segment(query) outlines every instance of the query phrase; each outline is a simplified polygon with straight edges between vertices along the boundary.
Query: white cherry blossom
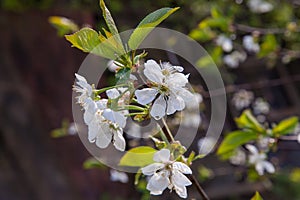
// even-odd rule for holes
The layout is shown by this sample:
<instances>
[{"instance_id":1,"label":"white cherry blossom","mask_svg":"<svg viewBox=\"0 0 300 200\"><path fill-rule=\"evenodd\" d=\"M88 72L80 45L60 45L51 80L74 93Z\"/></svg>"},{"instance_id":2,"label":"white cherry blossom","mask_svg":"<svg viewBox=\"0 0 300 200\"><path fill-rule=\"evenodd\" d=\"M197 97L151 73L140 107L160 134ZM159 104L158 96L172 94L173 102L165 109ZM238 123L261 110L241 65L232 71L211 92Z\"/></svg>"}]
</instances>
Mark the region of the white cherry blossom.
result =
<instances>
[{"instance_id":1,"label":"white cherry blossom","mask_svg":"<svg viewBox=\"0 0 300 200\"><path fill-rule=\"evenodd\" d=\"M112 142L116 149L123 151L125 150L125 140L123 136L123 129L126 124L126 117L120 112L114 111L107 107L107 99L102 99L96 102L88 98L87 104L84 115L84 120L88 127L88 138L91 143L95 142L99 148L105 148Z\"/></svg>"},{"instance_id":2,"label":"white cherry blossom","mask_svg":"<svg viewBox=\"0 0 300 200\"><path fill-rule=\"evenodd\" d=\"M254 146L249 144L245 146L250 151L251 155L249 155L249 163L255 166L255 168L258 173L258 174L262 176L264 173L264 171L267 171L269 173L273 173L275 172L275 168L271 162L267 161L266 160L267 157L265 153L261 152L259 152L257 148Z\"/></svg>"},{"instance_id":3,"label":"white cherry blossom","mask_svg":"<svg viewBox=\"0 0 300 200\"><path fill-rule=\"evenodd\" d=\"M171 155L170 154L170 150L166 149L162 149L154 154L153 159L156 162L145 167L141 168L143 174L151 177L149 180L146 188L150 191L150 194L154 195L158 195L162 194L165 189L168 188L175 191L181 198L187 198L187 191L186 186L192 185L191 181L183 174L192 174L191 169L187 165L183 163L170 160Z\"/></svg>"},{"instance_id":4,"label":"white cherry blossom","mask_svg":"<svg viewBox=\"0 0 300 200\"><path fill-rule=\"evenodd\" d=\"M241 110L249 106L253 100L254 96L253 92L242 89L243 90L240 90L233 95L232 102L233 104L237 110Z\"/></svg>"},{"instance_id":5,"label":"white cherry blossom","mask_svg":"<svg viewBox=\"0 0 300 200\"><path fill-rule=\"evenodd\" d=\"M216 43L217 45L222 47L222 48L225 52L229 52L232 51L233 47L232 40L224 35L222 33L221 36L220 34L216 40Z\"/></svg>"},{"instance_id":6,"label":"white cherry blossom","mask_svg":"<svg viewBox=\"0 0 300 200\"><path fill-rule=\"evenodd\" d=\"M168 63L163 63L159 65L156 61L152 60L148 60L145 64L144 74L150 82L152 88L145 88L140 90L136 90L135 93L138 103L145 105L151 103L155 99L150 112L151 116L158 120L167 114L167 115L171 115L177 111L183 110L188 103L193 99L193 94L185 88L185 87L188 82L188 76L181 73L179 73L183 71L183 68L179 66L173 66ZM156 98L157 94L159 96Z\"/></svg>"},{"instance_id":7,"label":"white cherry blossom","mask_svg":"<svg viewBox=\"0 0 300 200\"><path fill-rule=\"evenodd\" d=\"M244 47L247 51L256 53L260 51L260 47L258 43L255 42L253 36L249 35L247 35L243 37L243 45Z\"/></svg>"},{"instance_id":8,"label":"white cherry blossom","mask_svg":"<svg viewBox=\"0 0 300 200\"><path fill-rule=\"evenodd\" d=\"M237 148L233 155L229 158L230 163L234 165L244 165L246 162L246 155L244 151L240 148Z\"/></svg>"},{"instance_id":9,"label":"white cherry blossom","mask_svg":"<svg viewBox=\"0 0 300 200\"><path fill-rule=\"evenodd\" d=\"M246 56L245 52L233 51L232 53L224 56L223 59L224 62L228 67L233 68L237 68L241 62L242 63L246 59L247 55Z\"/></svg>"},{"instance_id":10,"label":"white cherry blossom","mask_svg":"<svg viewBox=\"0 0 300 200\"><path fill-rule=\"evenodd\" d=\"M87 80L82 76L76 73L75 72L76 80L77 78L76 85L73 86L73 90L79 94L76 98L78 103L82 106L84 107L86 99L91 97L93 93L93 89L91 85L87 83Z\"/></svg>"},{"instance_id":11,"label":"white cherry blossom","mask_svg":"<svg viewBox=\"0 0 300 200\"><path fill-rule=\"evenodd\" d=\"M111 169L110 172L110 180L114 182L128 183L129 179L127 174L123 172L118 171L113 169Z\"/></svg>"},{"instance_id":12,"label":"white cherry blossom","mask_svg":"<svg viewBox=\"0 0 300 200\"><path fill-rule=\"evenodd\" d=\"M274 7L272 4L266 1L262 0L248 0L248 6L253 13L266 13L272 11Z\"/></svg>"},{"instance_id":13,"label":"white cherry blossom","mask_svg":"<svg viewBox=\"0 0 300 200\"><path fill-rule=\"evenodd\" d=\"M258 115L259 114L268 114L270 110L270 106L269 103L262 98L258 98L254 101L253 105L253 109L254 113Z\"/></svg>"}]
</instances>

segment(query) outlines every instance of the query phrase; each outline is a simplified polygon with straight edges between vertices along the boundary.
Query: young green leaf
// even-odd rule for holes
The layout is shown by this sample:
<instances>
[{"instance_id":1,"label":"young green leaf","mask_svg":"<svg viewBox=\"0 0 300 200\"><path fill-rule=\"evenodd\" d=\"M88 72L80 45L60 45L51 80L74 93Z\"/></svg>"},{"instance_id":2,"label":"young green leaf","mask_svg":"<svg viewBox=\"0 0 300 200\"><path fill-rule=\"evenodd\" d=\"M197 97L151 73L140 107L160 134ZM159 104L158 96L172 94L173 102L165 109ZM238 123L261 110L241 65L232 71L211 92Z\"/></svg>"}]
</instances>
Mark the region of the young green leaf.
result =
<instances>
[{"instance_id":1,"label":"young green leaf","mask_svg":"<svg viewBox=\"0 0 300 200\"><path fill-rule=\"evenodd\" d=\"M259 193L259 192L256 191L255 195L250 199L253 200L263 200L263 199Z\"/></svg>"},{"instance_id":2,"label":"young green leaf","mask_svg":"<svg viewBox=\"0 0 300 200\"><path fill-rule=\"evenodd\" d=\"M275 36L271 34L264 36L264 40L262 44L261 45L261 49L258 55L259 58L264 57L275 51L277 48L277 42Z\"/></svg>"},{"instance_id":3,"label":"young green leaf","mask_svg":"<svg viewBox=\"0 0 300 200\"><path fill-rule=\"evenodd\" d=\"M235 131L228 134L226 136L221 144L218 149L217 152L218 155L226 153L233 150L242 145L252 140L253 140L257 139L258 135L257 133L248 131L241 131L237 130L239 131Z\"/></svg>"},{"instance_id":4,"label":"young green leaf","mask_svg":"<svg viewBox=\"0 0 300 200\"><path fill-rule=\"evenodd\" d=\"M108 9L105 4L104 0L100 0L100 5L102 12L104 18L109 30L110 30L111 34L115 36L115 38L118 43L118 44L122 49L125 54L125 51L122 42L121 38L120 38L118 30L112 17L109 10Z\"/></svg>"},{"instance_id":5,"label":"young green leaf","mask_svg":"<svg viewBox=\"0 0 300 200\"><path fill-rule=\"evenodd\" d=\"M139 147L138 147L131 149L128 151L126 153L121 159L119 163L120 166L141 167L142 167L150 164L154 162L153 159L153 155L158 151L148 146L141 146Z\"/></svg>"},{"instance_id":6,"label":"young green leaf","mask_svg":"<svg viewBox=\"0 0 300 200\"><path fill-rule=\"evenodd\" d=\"M86 27L87 28L83 28L80 30L71 35L66 35L65 37L72 45L72 46L77 48L85 52L91 52L96 46L100 44L100 41L98 37L98 33L94 30Z\"/></svg>"},{"instance_id":7,"label":"young green leaf","mask_svg":"<svg viewBox=\"0 0 300 200\"><path fill-rule=\"evenodd\" d=\"M138 47L146 37L153 29L155 27L159 24L170 15L180 8L178 7L174 8L162 8L151 13L144 18L139 24L133 32L129 39L128 43L129 47L133 50L137 49Z\"/></svg>"},{"instance_id":8,"label":"young green leaf","mask_svg":"<svg viewBox=\"0 0 300 200\"><path fill-rule=\"evenodd\" d=\"M86 169L92 169L96 168L101 169L106 169L107 167L99 161L94 158L90 158L86 160L85 160L83 164L83 168Z\"/></svg>"},{"instance_id":9,"label":"young green leaf","mask_svg":"<svg viewBox=\"0 0 300 200\"><path fill-rule=\"evenodd\" d=\"M72 46L77 48L83 51L84 52L90 52L96 55L115 60L114 59L116 58L116 54L112 51L112 47L109 46L109 40L110 39L101 41L99 34L94 30L90 28L85 27L71 35L66 35L65 37L72 45Z\"/></svg>"},{"instance_id":10,"label":"young green leaf","mask_svg":"<svg viewBox=\"0 0 300 200\"><path fill-rule=\"evenodd\" d=\"M76 24L71 20L67 18L58 16L52 16L48 18L49 22L49 23L53 25L57 30L59 36L63 36L63 35L78 31L79 29L78 25Z\"/></svg>"},{"instance_id":11,"label":"young green leaf","mask_svg":"<svg viewBox=\"0 0 300 200\"><path fill-rule=\"evenodd\" d=\"M235 119L236 122L238 127L242 129L249 129L253 131L255 131L259 133L264 133L265 131L265 130L262 126L256 119L252 114L250 110L245 110L241 115L241 116Z\"/></svg>"},{"instance_id":12,"label":"young green leaf","mask_svg":"<svg viewBox=\"0 0 300 200\"><path fill-rule=\"evenodd\" d=\"M51 131L51 137L54 138L59 138L64 137L69 135L68 131L69 125L70 125L69 120L65 119L62 122L62 124L60 128L55 129Z\"/></svg>"},{"instance_id":13,"label":"young green leaf","mask_svg":"<svg viewBox=\"0 0 300 200\"><path fill-rule=\"evenodd\" d=\"M279 124L275 126L272 130L275 135L280 135L278 136L283 135L293 133L294 130L298 124L298 117L290 117L290 118L282 120Z\"/></svg>"}]
</instances>

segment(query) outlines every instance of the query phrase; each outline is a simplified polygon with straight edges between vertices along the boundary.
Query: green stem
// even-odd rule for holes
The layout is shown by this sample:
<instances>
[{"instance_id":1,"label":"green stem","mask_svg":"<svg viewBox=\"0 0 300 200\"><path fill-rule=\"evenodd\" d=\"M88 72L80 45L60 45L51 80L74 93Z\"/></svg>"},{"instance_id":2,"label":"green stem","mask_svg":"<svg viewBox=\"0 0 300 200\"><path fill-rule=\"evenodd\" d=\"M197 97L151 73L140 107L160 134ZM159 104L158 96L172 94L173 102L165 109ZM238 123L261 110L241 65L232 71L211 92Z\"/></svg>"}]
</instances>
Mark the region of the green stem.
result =
<instances>
[{"instance_id":1,"label":"green stem","mask_svg":"<svg viewBox=\"0 0 300 200\"><path fill-rule=\"evenodd\" d=\"M169 146L170 144L170 143L168 139L160 125L158 125L160 130L159 129L159 133L163 141L167 143Z\"/></svg>"},{"instance_id":2,"label":"green stem","mask_svg":"<svg viewBox=\"0 0 300 200\"><path fill-rule=\"evenodd\" d=\"M98 90L94 90L95 94L98 95L110 89L121 87L128 86L127 84L121 84L119 85L111 86L103 88Z\"/></svg>"},{"instance_id":3,"label":"green stem","mask_svg":"<svg viewBox=\"0 0 300 200\"><path fill-rule=\"evenodd\" d=\"M144 113L145 110L146 109L135 105L124 105L126 106L122 106L123 111L124 109L131 110L143 111Z\"/></svg>"},{"instance_id":4,"label":"green stem","mask_svg":"<svg viewBox=\"0 0 300 200\"><path fill-rule=\"evenodd\" d=\"M170 138L171 142L175 142L174 138L166 122L164 118L162 118L162 121L167 131L168 135Z\"/></svg>"},{"instance_id":5,"label":"green stem","mask_svg":"<svg viewBox=\"0 0 300 200\"><path fill-rule=\"evenodd\" d=\"M130 113L125 116L131 116L138 115L143 114L141 115L146 114L148 113L145 112L137 112L133 113Z\"/></svg>"}]
</instances>

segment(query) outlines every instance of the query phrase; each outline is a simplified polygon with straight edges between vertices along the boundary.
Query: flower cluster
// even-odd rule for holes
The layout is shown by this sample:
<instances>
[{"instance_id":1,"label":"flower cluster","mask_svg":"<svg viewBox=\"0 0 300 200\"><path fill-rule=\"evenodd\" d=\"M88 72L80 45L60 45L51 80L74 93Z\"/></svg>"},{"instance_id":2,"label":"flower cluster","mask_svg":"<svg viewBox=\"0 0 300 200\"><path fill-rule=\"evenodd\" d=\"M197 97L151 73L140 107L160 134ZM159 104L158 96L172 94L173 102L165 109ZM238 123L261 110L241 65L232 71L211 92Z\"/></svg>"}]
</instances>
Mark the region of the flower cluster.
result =
<instances>
[{"instance_id":1,"label":"flower cluster","mask_svg":"<svg viewBox=\"0 0 300 200\"><path fill-rule=\"evenodd\" d=\"M77 81L74 87L75 92L79 93L79 96L77 98L77 102L83 107L84 111L84 121L88 128L88 139L91 143L95 143L100 148L106 148L112 142L116 149L123 151L125 150L125 140L123 136L123 129L126 124L126 114L129 112L125 110L115 111L108 106L109 99L104 99L94 100L93 97L94 93L93 92L92 86L88 84L85 78L77 74L76 75ZM115 99L119 97L124 90L124 88L118 89L120 90L115 89L107 90L106 92L107 96L111 99ZM118 100L118 104L122 104L122 99Z\"/></svg>"},{"instance_id":2,"label":"flower cluster","mask_svg":"<svg viewBox=\"0 0 300 200\"><path fill-rule=\"evenodd\" d=\"M143 73L132 74L138 70L132 70L124 84L98 89L88 83L83 76L76 74L76 83L73 89L78 94L76 98L77 102L82 108L84 112L83 116L85 124L88 126L88 139L90 143L94 143L100 148L106 148L112 143L117 150L124 151L126 147L126 142L123 136L123 129L130 131L129 135L140 137L150 133L141 133L141 129L132 123L126 127L127 116L131 116L138 121L152 117L157 120L160 120L167 115L171 115L186 108L192 114L193 119L196 115L197 127L201 120L199 113L192 112L197 112L203 97L199 94L193 94L188 89L188 75L182 73L184 69L180 66L174 66L166 62L158 64L155 60L148 60L142 65L137 64L135 67L139 67L138 71ZM184 163L175 161L172 156L169 149L176 148L171 146L165 146L154 155L153 160L157 163L141 168L143 174L151 177L148 182L147 187L151 194L156 195L161 194L167 188L175 191L181 198L187 198L187 191L186 186L192 185L191 181L183 174L192 174L191 169ZM116 75L126 65L121 65L120 62L109 61L108 65ZM123 182L127 180L124 175L117 172L111 171L112 179ZM136 89L133 86L139 81L143 81L145 87ZM162 137L161 144L172 144ZM190 122L196 120L189 118L191 121L185 124L189 126L194 125ZM105 93L107 98L102 97L101 93ZM179 142L177 147L184 149ZM179 155L183 158L184 151ZM140 75L138 79L136 75Z\"/></svg>"},{"instance_id":3,"label":"flower cluster","mask_svg":"<svg viewBox=\"0 0 300 200\"><path fill-rule=\"evenodd\" d=\"M171 190L175 190L176 193L182 198L187 198L187 193L186 186L192 185L191 181L183 174L192 174L191 169L184 163L171 160L170 150L166 149L162 149L154 154L153 159L156 162L141 169L143 174L151 177L148 182L147 187L151 194L155 195L159 195L163 193L163 191L167 188Z\"/></svg>"}]
</instances>

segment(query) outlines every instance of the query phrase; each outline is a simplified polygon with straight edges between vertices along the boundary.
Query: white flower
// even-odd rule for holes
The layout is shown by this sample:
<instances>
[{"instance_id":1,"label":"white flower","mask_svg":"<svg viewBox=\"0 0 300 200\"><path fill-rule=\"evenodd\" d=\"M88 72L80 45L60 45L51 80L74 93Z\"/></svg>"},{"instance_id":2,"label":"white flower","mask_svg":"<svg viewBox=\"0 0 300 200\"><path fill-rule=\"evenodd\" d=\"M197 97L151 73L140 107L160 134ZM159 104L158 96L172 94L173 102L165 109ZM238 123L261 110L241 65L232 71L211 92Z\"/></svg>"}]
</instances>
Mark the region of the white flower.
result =
<instances>
[{"instance_id":1,"label":"white flower","mask_svg":"<svg viewBox=\"0 0 300 200\"><path fill-rule=\"evenodd\" d=\"M232 102L236 109L239 110L240 110L249 106L251 103L254 97L254 96L253 92L249 91L242 89L244 90L240 90L233 95Z\"/></svg>"},{"instance_id":2,"label":"white flower","mask_svg":"<svg viewBox=\"0 0 300 200\"><path fill-rule=\"evenodd\" d=\"M153 60L148 60L145 64L145 68L144 73L147 78L151 81L151 88L145 88L140 90L136 90L135 93L138 103L145 105L151 103L156 97L159 94L158 98L154 102L150 112L151 116L158 120L167 114L170 115L177 111L180 111L184 109L186 104L190 102L193 98L193 94L186 89L185 87L188 82L188 76L187 76L179 72L183 70L183 67L169 65L171 64L164 63L160 65Z\"/></svg>"},{"instance_id":3,"label":"white flower","mask_svg":"<svg viewBox=\"0 0 300 200\"><path fill-rule=\"evenodd\" d=\"M162 149L154 154L153 159L156 162L145 167L141 168L143 174L151 177L149 180L146 188L150 191L150 194L154 195L158 195L162 194L165 189L168 188L172 191L174 189L177 194L182 198L187 198L187 193L186 186L192 185L191 181L183 174L192 174L191 169L185 164L181 162L171 161L170 158L170 151L167 149Z\"/></svg>"},{"instance_id":4,"label":"white flower","mask_svg":"<svg viewBox=\"0 0 300 200\"><path fill-rule=\"evenodd\" d=\"M273 164L266 160L267 157L265 153L259 152L257 148L254 146L249 144L245 147L250 151L251 155L249 155L249 163L254 165L256 170L260 176L264 174L264 171L266 171L269 173L273 173L275 172L275 168L274 168Z\"/></svg>"},{"instance_id":5,"label":"white flower","mask_svg":"<svg viewBox=\"0 0 300 200\"><path fill-rule=\"evenodd\" d=\"M232 51L233 47L232 40L224 35L222 33L221 36L220 34L216 40L216 43L217 45L222 47L222 48L225 52L229 52Z\"/></svg>"},{"instance_id":6,"label":"white flower","mask_svg":"<svg viewBox=\"0 0 300 200\"><path fill-rule=\"evenodd\" d=\"M72 124L71 122L68 128L68 131L67 131L69 135L76 135L78 133L77 126L80 126L77 124L74 123L76 122L72 122Z\"/></svg>"},{"instance_id":7,"label":"white flower","mask_svg":"<svg viewBox=\"0 0 300 200\"><path fill-rule=\"evenodd\" d=\"M86 99L91 97L93 93L93 89L91 85L87 83L86 79L84 77L80 75L75 73L76 79L77 79L76 84L78 84L73 86L73 90L78 93L80 93L79 96L76 97L77 101L80 105L84 107Z\"/></svg>"},{"instance_id":8,"label":"white flower","mask_svg":"<svg viewBox=\"0 0 300 200\"><path fill-rule=\"evenodd\" d=\"M128 175L126 173L111 169L110 172L110 180L114 182L118 182L118 181L122 183L127 183L129 178L128 179Z\"/></svg>"},{"instance_id":9,"label":"white flower","mask_svg":"<svg viewBox=\"0 0 300 200\"><path fill-rule=\"evenodd\" d=\"M262 98L257 98L254 102L253 107L254 113L258 115L259 114L268 114L270 109L270 107L269 103Z\"/></svg>"},{"instance_id":10,"label":"white flower","mask_svg":"<svg viewBox=\"0 0 300 200\"><path fill-rule=\"evenodd\" d=\"M247 51L256 53L260 51L260 47L258 43L255 42L253 36L249 35L245 36L243 38L243 45L244 47Z\"/></svg>"},{"instance_id":11,"label":"white flower","mask_svg":"<svg viewBox=\"0 0 300 200\"><path fill-rule=\"evenodd\" d=\"M224 63L230 67L233 68L237 68L241 62L245 61L246 57L247 57L245 53L243 52L235 51L230 54L224 56L223 59Z\"/></svg>"},{"instance_id":12,"label":"white flower","mask_svg":"<svg viewBox=\"0 0 300 200\"><path fill-rule=\"evenodd\" d=\"M118 71L116 70L119 69L121 64L116 61L112 60L110 60L109 62L108 60L107 66L109 70L109 71L114 72Z\"/></svg>"},{"instance_id":13,"label":"white flower","mask_svg":"<svg viewBox=\"0 0 300 200\"><path fill-rule=\"evenodd\" d=\"M214 147L215 143L216 145L216 140L214 138L210 137L205 137L200 139L199 138L198 144L199 154L204 155L205 155L211 152Z\"/></svg>"},{"instance_id":14,"label":"white flower","mask_svg":"<svg viewBox=\"0 0 300 200\"><path fill-rule=\"evenodd\" d=\"M262 0L249 0L248 2L248 6L252 12L257 13L264 13L272 11L274 7L272 4L266 1Z\"/></svg>"},{"instance_id":15,"label":"white flower","mask_svg":"<svg viewBox=\"0 0 300 200\"><path fill-rule=\"evenodd\" d=\"M84 120L88 127L88 138L91 143L95 142L99 148L105 148L113 141L115 148L121 151L125 151L125 140L123 136L123 129L126 124L126 117L120 112L114 111L107 107L107 99L102 99L96 102L88 98L86 109L84 115Z\"/></svg>"},{"instance_id":16,"label":"white flower","mask_svg":"<svg viewBox=\"0 0 300 200\"><path fill-rule=\"evenodd\" d=\"M238 148L235 152L234 155L229 158L230 163L232 163L234 165L244 165L246 161L246 155L244 151L242 149Z\"/></svg>"}]
</instances>

